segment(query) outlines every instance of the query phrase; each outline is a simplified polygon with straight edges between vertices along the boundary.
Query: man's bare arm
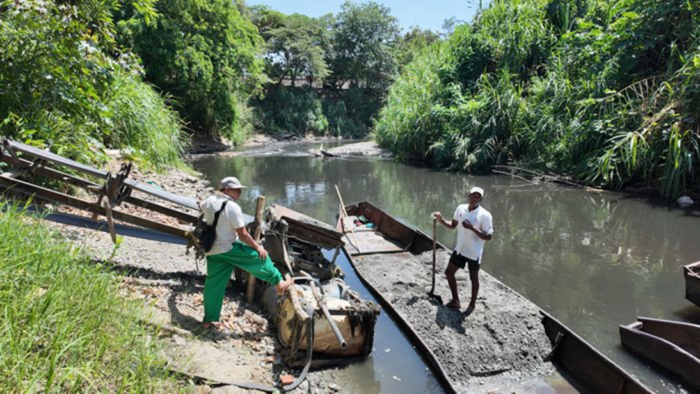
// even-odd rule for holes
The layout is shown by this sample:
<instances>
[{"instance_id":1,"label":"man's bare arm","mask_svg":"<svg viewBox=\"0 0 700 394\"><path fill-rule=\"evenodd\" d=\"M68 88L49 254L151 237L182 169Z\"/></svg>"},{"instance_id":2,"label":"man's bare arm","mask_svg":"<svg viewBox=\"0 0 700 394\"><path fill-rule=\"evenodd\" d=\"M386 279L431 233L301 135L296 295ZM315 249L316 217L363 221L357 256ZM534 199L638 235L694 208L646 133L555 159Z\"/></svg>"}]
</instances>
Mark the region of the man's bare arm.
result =
<instances>
[{"instance_id":1,"label":"man's bare arm","mask_svg":"<svg viewBox=\"0 0 700 394\"><path fill-rule=\"evenodd\" d=\"M434 212L433 214L436 220L440 223L446 227L450 229L453 229L457 227L458 223L456 220L452 219L452 221L451 222L447 222L442 216L440 212Z\"/></svg>"},{"instance_id":2,"label":"man's bare arm","mask_svg":"<svg viewBox=\"0 0 700 394\"><path fill-rule=\"evenodd\" d=\"M259 255L259 258L264 260L267 256L267 251L260 245L254 240L245 227L240 228L236 229L239 239L247 245L256 250Z\"/></svg>"},{"instance_id":3,"label":"man's bare arm","mask_svg":"<svg viewBox=\"0 0 700 394\"><path fill-rule=\"evenodd\" d=\"M488 234L483 232L479 229L473 226L467 219L462 222L462 226L467 229L469 229L474 232L477 236L478 237L483 240L488 241L492 239L492 234Z\"/></svg>"}]
</instances>

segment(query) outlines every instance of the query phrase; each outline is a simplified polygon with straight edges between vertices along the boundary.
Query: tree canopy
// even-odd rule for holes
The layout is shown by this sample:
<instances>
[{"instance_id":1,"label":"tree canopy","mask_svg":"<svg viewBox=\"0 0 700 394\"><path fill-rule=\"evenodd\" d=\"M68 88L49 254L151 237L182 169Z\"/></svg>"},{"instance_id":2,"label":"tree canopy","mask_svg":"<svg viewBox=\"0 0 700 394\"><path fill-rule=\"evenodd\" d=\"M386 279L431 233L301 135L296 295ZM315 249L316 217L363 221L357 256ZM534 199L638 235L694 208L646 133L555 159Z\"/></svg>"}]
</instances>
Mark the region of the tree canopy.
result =
<instances>
[{"instance_id":1,"label":"tree canopy","mask_svg":"<svg viewBox=\"0 0 700 394\"><path fill-rule=\"evenodd\" d=\"M330 61L334 79L336 86L340 86L349 81L351 85L374 89L386 89L389 85L397 67L396 59L393 55L393 48L400 32L397 19L390 15L390 9L374 2L365 3L360 5L346 1L337 16L333 29L333 53Z\"/></svg>"},{"instance_id":2,"label":"tree canopy","mask_svg":"<svg viewBox=\"0 0 700 394\"><path fill-rule=\"evenodd\" d=\"M700 7L697 3L678 0L659 2L644 0L495 0L470 23L458 26L446 42L436 43L403 72L392 87L375 127L377 139L402 157L422 158L438 167L475 172L489 171L493 165L514 164L569 176L587 184L617 188L631 186L655 190L669 198L698 186L692 179L700 166L700 123L698 77L700 66Z\"/></svg>"},{"instance_id":3,"label":"tree canopy","mask_svg":"<svg viewBox=\"0 0 700 394\"><path fill-rule=\"evenodd\" d=\"M235 2L223 0L174 0L155 3L159 16L154 22L149 24L134 7L125 6L119 14L119 31L122 44L134 49L143 62L146 72L146 79L164 92L172 96L182 117L195 132L231 136L235 131L239 114L238 103L259 88L263 78L263 63L259 56L263 42L255 26L241 15Z\"/></svg>"},{"instance_id":4,"label":"tree canopy","mask_svg":"<svg viewBox=\"0 0 700 394\"><path fill-rule=\"evenodd\" d=\"M330 71L325 60L326 52L329 47L329 40L326 26L323 19L318 19L298 14L286 15L267 9L263 9L258 12L256 19L260 31L266 43L265 48L265 56L268 76L281 85L283 78L290 78L293 85L298 77L307 78L320 83L329 75Z\"/></svg>"}]
</instances>

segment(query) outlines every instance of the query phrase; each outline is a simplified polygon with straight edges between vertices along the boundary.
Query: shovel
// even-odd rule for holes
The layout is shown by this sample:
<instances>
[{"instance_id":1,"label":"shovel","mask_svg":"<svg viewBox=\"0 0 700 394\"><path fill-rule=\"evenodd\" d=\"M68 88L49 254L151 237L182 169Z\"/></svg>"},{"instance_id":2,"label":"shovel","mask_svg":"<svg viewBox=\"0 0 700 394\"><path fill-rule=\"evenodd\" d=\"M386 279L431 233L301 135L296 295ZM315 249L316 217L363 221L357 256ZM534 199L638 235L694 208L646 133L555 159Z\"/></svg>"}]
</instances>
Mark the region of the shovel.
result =
<instances>
[{"instance_id":1,"label":"shovel","mask_svg":"<svg viewBox=\"0 0 700 394\"><path fill-rule=\"evenodd\" d=\"M432 267L432 286L430 291L428 294L429 298L435 299L440 305L444 304L440 295L434 294L435 284L436 259L436 220L437 219L433 218L433 233Z\"/></svg>"}]
</instances>

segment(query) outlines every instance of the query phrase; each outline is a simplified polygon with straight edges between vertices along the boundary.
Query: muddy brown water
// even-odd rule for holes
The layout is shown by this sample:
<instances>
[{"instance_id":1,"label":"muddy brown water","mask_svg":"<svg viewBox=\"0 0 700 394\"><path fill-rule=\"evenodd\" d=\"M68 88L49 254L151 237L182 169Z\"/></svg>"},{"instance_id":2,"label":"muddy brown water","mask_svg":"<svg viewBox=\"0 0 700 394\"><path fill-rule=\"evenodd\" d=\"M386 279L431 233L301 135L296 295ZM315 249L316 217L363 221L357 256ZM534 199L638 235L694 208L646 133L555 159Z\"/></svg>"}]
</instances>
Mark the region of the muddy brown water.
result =
<instances>
[{"instance_id":1,"label":"muddy brown water","mask_svg":"<svg viewBox=\"0 0 700 394\"><path fill-rule=\"evenodd\" d=\"M683 321L700 324L700 308L685 300L682 266L700 259L700 212L656 205L647 201L614 193L601 193L547 184L536 184L502 176L481 177L441 172L381 159L356 156L326 159L312 157L307 153L321 144L299 143L250 148L233 157L207 156L194 161L194 167L214 183L224 176L235 175L247 186L241 204L245 212L254 212L255 196L265 195L267 204L278 203L329 223L335 223L339 202L334 185L338 186L346 204L367 200L405 222L431 234L432 228L431 211L438 210L450 218L457 204L464 202L467 188L477 185L485 189L483 205L494 214L494 240L486 244L482 268L554 316L649 387L660 392L679 393L689 391L675 379L660 373L624 351L619 344L618 325L632 323L639 316ZM389 392L409 386L412 392L434 392L439 386L413 349L398 346L403 334L387 319L380 319L377 328L385 333L376 339L373 357L363 364L350 366L358 375L353 387L364 392ZM455 232L439 227L438 240L449 246L454 246ZM335 144L325 142L326 149ZM448 286L438 280L437 286Z\"/></svg>"}]
</instances>

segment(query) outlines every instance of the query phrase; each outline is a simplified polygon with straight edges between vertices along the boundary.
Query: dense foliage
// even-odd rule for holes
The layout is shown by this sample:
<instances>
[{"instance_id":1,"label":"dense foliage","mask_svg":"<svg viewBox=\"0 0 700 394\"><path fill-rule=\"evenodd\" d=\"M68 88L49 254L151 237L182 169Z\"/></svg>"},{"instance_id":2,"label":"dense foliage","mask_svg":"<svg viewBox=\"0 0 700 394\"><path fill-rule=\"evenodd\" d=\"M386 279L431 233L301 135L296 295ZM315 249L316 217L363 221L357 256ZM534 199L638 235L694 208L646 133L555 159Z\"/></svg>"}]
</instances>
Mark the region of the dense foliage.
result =
<instances>
[{"instance_id":1,"label":"dense foliage","mask_svg":"<svg viewBox=\"0 0 700 394\"><path fill-rule=\"evenodd\" d=\"M471 24L459 26L448 41L436 44L406 69L392 87L376 126L376 140L402 157L426 160L439 167L467 171L488 171L492 165L517 163L555 173L569 175L594 185L647 187L669 198L697 186L693 179L700 157L700 88L698 84L700 65L700 4L683 0L658 1L652 0L495 0Z\"/></svg>"},{"instance_id":2,"label":"dense foliage","mask_svg":"<svg viewBox=\"0 0 700 394\"><path fill-rule=\"evenodd\" d=\"M125 3L118 14L119 38L122 45L133 49L143 62L146 72L146 79L175 99L178 111L191 129L197 133L218 135L240 140L240 102L245 100L258 89L263 79L263 63L258 55L262 40L255 26L241 15L235 2L223 0L174 0L160 1L154 5L160 16L151 24L138 8Z\"/></svg>"},{"instance_id":3,"label":"dense foliage","mask_svg":"<svg viewBox=\"0 0 700 394\"><path fill-rule=\"evenodd\" d=\"M113 38L115 32L110 12L117 5L115 0L67 3L54 1L19 0L0 2L0 124L2 134L41 147L51 146L52 151L85 162L100 162L103 148L130 148L132 156L142 158L157 167L164 164L179 164L184 144L182 138L178 119L153 89L141 81L140 70L135 59L126 52L121 54ZM150 0L142 0L134 4L147 16L153 15ZM167 141L153 145L155 139Z\"/></svg>"}]
</instances>

